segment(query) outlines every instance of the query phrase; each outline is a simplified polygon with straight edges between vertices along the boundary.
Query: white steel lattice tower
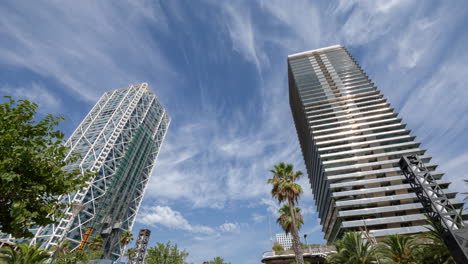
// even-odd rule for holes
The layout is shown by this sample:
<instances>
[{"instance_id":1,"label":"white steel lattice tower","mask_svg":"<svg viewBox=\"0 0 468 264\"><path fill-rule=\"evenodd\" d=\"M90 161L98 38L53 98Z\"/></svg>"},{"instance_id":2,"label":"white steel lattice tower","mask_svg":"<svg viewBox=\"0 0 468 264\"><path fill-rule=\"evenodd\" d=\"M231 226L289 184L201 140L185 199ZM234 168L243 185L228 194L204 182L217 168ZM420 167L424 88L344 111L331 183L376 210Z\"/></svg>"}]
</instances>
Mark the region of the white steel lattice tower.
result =
<instances>
[{"instance_id":1,"label":"white steel lattice tower","mask_svg":"<svg viewBox=\"0 0 468 264\"><path fill-rule=\"evenodd\" d=\"M92 230L89 237L100 236L104 238L104 257L115 259L122 255L124 249L120 244L120 234L126 230L131 230L148 182L153 166L170 123L170 119L165 110L149 87L147 83L143 83L125 88L107 92L100 99L84 119L65 144L71 149L68 155L74 152L81 154L81 159L66 169L78 167L82 171L89 170L96 172L96 176L88 181L86 188L62 198L69 204L79 205L79 211L73 214L71 208L65 212L65 217L61 219L57 225L50 225L46 227L31 229L35 236L29 243L33 244L40 243L45 248L51 248L64 239L69 240L74 250L78 248L84 237L87 230ZM14 239L3 235L3 241ZM18 239L17 243L26 242Z\"/></svg>"},{"instance_id":2,"label":"white steel lattice tower","mask_svg":"<svg viewBox=\"0 0 468 264\"><path fill-rule=\"evenodd\" d=\"M337 45L320 49L303 52L288 56L288 69L290 104L306 167L325 237L330 243L340 237L347 230L368 230L371 236L378 239L391 234L412 234L426 231L426 219L421 205L399 166L401 156L414 154L418 155L450 199L455 198L456 193L447 190L449 182L442 180L443 173L436 171L437 164L431 163L431 157L424 155L426 150L422 149L400 118L381 93L345 48ZM459 208L463 207L463 203L451 200Z\"/></svg>"}]
</instances>

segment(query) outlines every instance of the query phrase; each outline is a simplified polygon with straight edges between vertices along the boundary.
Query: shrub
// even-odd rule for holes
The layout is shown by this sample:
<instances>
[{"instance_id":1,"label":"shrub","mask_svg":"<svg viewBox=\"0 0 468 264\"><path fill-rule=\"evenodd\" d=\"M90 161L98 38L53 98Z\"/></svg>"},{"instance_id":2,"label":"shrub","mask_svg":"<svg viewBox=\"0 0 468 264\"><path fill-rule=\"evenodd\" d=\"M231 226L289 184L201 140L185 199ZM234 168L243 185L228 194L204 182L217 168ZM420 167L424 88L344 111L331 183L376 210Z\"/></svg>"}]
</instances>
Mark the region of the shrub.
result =
<instances>
[{"instance_id":1,"label":"shrub","mask_svg":"<svg viewBox=\"0 0 468 264\"><path fill-rule=\"evenodd\" d=\"M285 251L282 245L277 242L275 242L272 248L272 250L278 253L281 253Z\"/></svg>"}]
</instances>

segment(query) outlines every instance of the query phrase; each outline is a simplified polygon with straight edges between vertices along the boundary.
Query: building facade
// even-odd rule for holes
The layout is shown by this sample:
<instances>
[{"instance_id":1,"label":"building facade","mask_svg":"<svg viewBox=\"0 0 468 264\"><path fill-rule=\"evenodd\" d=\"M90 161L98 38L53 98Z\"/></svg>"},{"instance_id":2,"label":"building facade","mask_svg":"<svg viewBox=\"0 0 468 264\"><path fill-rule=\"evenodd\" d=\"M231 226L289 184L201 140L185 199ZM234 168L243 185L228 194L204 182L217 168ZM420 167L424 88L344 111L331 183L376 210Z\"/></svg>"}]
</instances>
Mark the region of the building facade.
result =
<instances>
[{"instance_id":1,"label":"building facade","mask_svg":"<svg viewBox=\"0 0 468 264\"><path fill-rule=\"evenodd\" d=\"M99 100L67 141L66 145L70 150L68 156L78 152L82 157L77 161L64 170L79 168L82 172L89 170L96 173L95 177L89 180L86 187L77 192L62 197L65 203L72 205L65 213L65 217L59 220L59 224L31 229L35 236L29 243L34 244L40 243L44 248L53 248L60 241L69 240L74 250L84 246L84 241L91 241L93 237L100 236L104 239L103 248L105 258L115 259L122 255L123 248L120 244L120 234L126 230L131 230L142 200L154 164L170 123L170 118L146 82L125 88L107 92ZM10 237L3 235L3 241L14 240ZM27 241L17 239L16 243L23 243Z\"/></svg>"},{"instance_id":2,"label":"building facade","mask_svg":"<svg viewBox=\"0 0 468 264\"><path fill-rule=\"evenodd\" d=\"M289 55L288 59L288 71L290 104L300 144L325 238L330 242L336 240L344 231L355 230L366 230L376 239L391 234L412 234L426 231L426 218L420 204L399 167L399 159L404 155L416 154L420 157L449 197L459 208L463 205L453 200L457 194L448 190L449 182L442 180L443 173L436 171L437 164L431 163L431 157L425 155L426 150L422 149L395 111L350 54L344 47L338 45Z\"/></svg>"},{"instance_id":3,"label":"building facade","mask_svg":"<svg viewBox=\"0 0 468 264\"><path fill-rule=\"evenodd\" d=\"M279 233L281 234L276 234L276 239L277 243L278 243L286 250L290 249L292 246L292 237L291 233L285 234L287 233Z\"/></svg>"}]
</instances>

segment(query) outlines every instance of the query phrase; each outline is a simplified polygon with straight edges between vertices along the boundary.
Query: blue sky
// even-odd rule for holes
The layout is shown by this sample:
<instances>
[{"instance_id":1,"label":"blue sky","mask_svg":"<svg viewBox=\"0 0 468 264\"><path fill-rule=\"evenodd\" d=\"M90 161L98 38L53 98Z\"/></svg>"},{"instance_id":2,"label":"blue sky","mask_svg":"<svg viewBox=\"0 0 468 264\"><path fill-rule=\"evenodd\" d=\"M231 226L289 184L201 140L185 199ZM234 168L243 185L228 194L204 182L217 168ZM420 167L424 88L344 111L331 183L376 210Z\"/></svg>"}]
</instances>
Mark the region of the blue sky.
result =
<instances>
[{"instance_id":1,"label":"blue sky","mask_svg":"<svg viewBox=\"0 0 468 264\"><path fill-rule=\"evenodd\" d=\"M153 1L4 1L0 9L0 94L29 99L39 103L41 114L53 113L67 118L61 127L69 136L103 92L141 82L148 82L171 116L172 121L133 231L146 227L152 230L151 244L171 240L189 252L189 262L197 263L220 256L233 263L260 263L262 253L271 249L270 235L281 231L275 223L277 206L269 196L269 187L265 183L272 165L280 161L288 162L305 171L288 103L286 58L288 54L336 44L345 45L376 84L384 93L403 119L453 183L452 188L458 191L467 190L461 179L468 179L464 166L468 161L468 91L466 81L468 66L467 2L462 1L314 1ZM300 204L304 211L306 223L302 231L308 234L309 242L319 243L323 242L308 181L305 176L301 182L305 192Z\"/></svg>"}]
</instances>

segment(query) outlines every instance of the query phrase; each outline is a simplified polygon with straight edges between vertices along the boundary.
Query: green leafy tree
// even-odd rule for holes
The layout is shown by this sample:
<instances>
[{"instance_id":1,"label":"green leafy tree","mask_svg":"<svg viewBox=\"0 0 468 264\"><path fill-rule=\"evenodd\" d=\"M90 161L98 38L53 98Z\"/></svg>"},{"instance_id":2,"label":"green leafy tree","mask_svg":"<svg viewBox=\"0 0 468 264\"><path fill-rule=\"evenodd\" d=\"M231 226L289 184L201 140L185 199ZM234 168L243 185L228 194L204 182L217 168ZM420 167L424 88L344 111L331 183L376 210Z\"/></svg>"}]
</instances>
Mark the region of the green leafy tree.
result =
<instances>
[{"instance_id":1,"label":"green leafy tree","mask_svg":"<svg viewBox=\"0 0 468 264\"><path fill-rule=\"evenodd\" d=\"M102 249L103 245L103 241L104 242L101 236L97 235L98 236L93 237L88 246L90 250L98 250Z\"/></svg>"},{"instance_id":2,"label":"green leafy tree","mask_svg":"<svg viewBox=\"0 0 468 264\"><path fill-rule=\"evenodd\" d=\"M281 254L285 251L283 246L279 243L277 242L276 241L272 247L272 250L276 253Z\"/></svg>"},{"instance_id":3,"label":"green leafy tree","mask_svg":"<svg viewBox=\"0 0 468 264\"><path fill-rule=\"evenodd\" d=\"M127 261L129 260L133 260L133 259L136 255L136 253L135 248L131 248L127 249L124 255L126 258L127 256Z\"/></svg>"},{"instance_id":4,"label":"green leafy tree","mask_svg":"<svg viewBox=\"0 0 468 264\"><path fill-rule=\"evenodd\" d=\"M218 256L219 257L215 257L213 260L209 261L209 264L230 264L229 262L225 262L224 259Z\"/></svg>"},{"instance_id":5,"label":"green leafy tree","mask_svg":"<svg viewBox=\"0 0 468 264\"><path fill-rule=\"evenodd\" d=\"M64 254L68 253L71 249L71 245L69 240L64 240L57 246L55 246L51 248L52 260L58 259L57 258L58 254Z\"/></svg>"},{"instance_id":6,"label":"green leafy tree","mask_svg":"<svg viewBox=\"0 0 468 264\"><path fill-rule=\"evenodd\" d=\"M63 253L69 252L71 249L71 245L69 240L66 240L62 242L60 246L59 251Z\"/></svg>"},{"instance_id":7,"label":"green leafy tree","mask_svg":"<svg viewBox=\"0 0 468 264\"><path fill-rule=\"evenodd\" d=\"M368 241L364 241L361 236L361 233L352 231L353 232L346 232L342 239L336 241L335 244L337 251L338 252L330 254L327 258L327 263L332 264L368 264L375 263L376 260L375 255L375 250L372 245Z\"/></svg>"},{"instance_id":8,"label":"green leafy tree","mask_svg":"<svg viewBox=\"0 0 468 264\"><path fill-rule=\"evenodd\" d=\"M79 159L79 154L74 154L66 158L69 149L63 145L64 134L55 128L63 118L53 116L49 113L43 120L36 120L35 116L37 109L37 104L24 100L16 101L6 96L9 101L0 104L0 231L18 237L30 237L34 235L27 229L35 225L42 226L54 223L56 219L63 215L63 210L67 205L60 202L60 195L71 193L80 189L88 178L92 176L88 171L83 177L78 169L64 170L61 169Z\"/></svg>"},{"instance_id":9,"label":"green leafy tree","mask_svg":"<svg viewBox=\"0 0 468 264\"><path fill-rule=\"evenodd\" d=\"M103 253L102 251L96 250L76 250L78 251L68 252L61 252L53 263L56 264L77 264L75 263L87 264L91 262L91 260L94 260L99 258Z\"/></svg>"},{"instance_id":10,"label":"green leafy tree","mask_svg":"<svg viewBox=\"0 0 468 264\"><path fill-rule=\"evenodd\" d=\"M293 229L291 211L289 204L283 204L283 206L279 209L279 213L280 215L277 219L276 221L282 228L286 233L292 233ZM294 208L295 221L297 230L301 230L300 229L304 223L300 208L296 207L297 208Z\"/></svg>"},{"instance_id":11,"label":"green leafy tree","mask_svg":"<svg viewBox=\"0 0 468 264\"><path fill-rule=\"evenodd\" d=\"M145 259L145 264L186 264L185 259L189 254L185 251L179 251L177 244L172 245L168 242L165 244L161 243L157 243L155 246L148 248Z\"/></svg>"},{"instance_id":12,"label":"green leafy tree","mask_svg":"<svg viewBox=\"0 0 468 264\"><path fill-rule=\"evenodd\" d=\"M443 233L443 228L441 223L436 223L428 218L427 221L430 226L428 229L428 232L423 233L418 236L420 239L429 241L429 243L425 243L420 246L417 252L417 258L418 262L422 263L445 264L454 264L456 263L447 247L441 234Z\"/></svg>"},{"instance_id":13,"label":"green leafy tree","mask_svg":"<svg viewBox=\"0 0 468 264\"><path fill-rule=\"evenodd\" d=\"M41 264L46 263L45 261L50 258L50 257L47 251L43 249L39 249L40 245L31 246L27 244L19 244L15 246L15 248L11 247L7 247L0 249L0 263L11 264Z\"/></svg>"},{"instance_id":14,"label":"green leafy tree","mask_svg":"<svg viewBox=\"0 0 468 264\"><path fill-rule=\"evenodd\" d=\"M274 169L270 170L273 174L272 178L268 180L268 183L272 184L272 189L271 193L273 198L276 198L280 203L286 200L289 206L292 224L292 236L293 248L295 255L295 259L298 264L304 264L302 249L300 245L300 241L298 232L297 227L295 213L295 204L297 204L299 198L303 191L300 185L296 183L296 182L302 174L301 170L295 172L292 164L286 164L282 162L274 166Z\"/></svg>"},{"instance_id":15,"label":"green leafy tree","mask_svg":"<svg viewBox=\"0 0 468 264\"><path fill-rule=\"evenodd\" d=\"M379 254L378 254L382 259L386 260L390 263L395 264L416 264L416 260L415 256L418 245L419 244L415 243L414 237L408 236L397 235L391 235L385 238L379 246L378 248Z\"/></svg>"}]
</instances>

